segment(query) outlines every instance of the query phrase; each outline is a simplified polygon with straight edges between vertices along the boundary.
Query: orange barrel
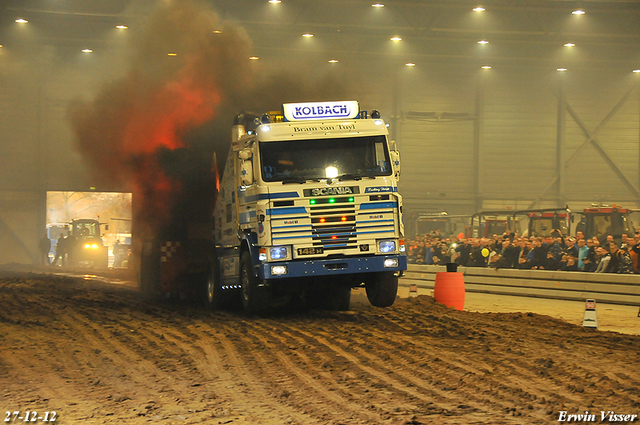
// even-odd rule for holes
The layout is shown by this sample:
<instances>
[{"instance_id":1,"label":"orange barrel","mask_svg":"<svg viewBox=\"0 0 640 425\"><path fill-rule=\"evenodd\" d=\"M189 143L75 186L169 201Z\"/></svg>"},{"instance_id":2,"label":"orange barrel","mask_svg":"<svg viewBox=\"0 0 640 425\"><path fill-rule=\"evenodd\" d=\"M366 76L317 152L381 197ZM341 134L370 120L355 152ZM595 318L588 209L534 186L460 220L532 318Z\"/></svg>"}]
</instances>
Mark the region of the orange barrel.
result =
<instances>
[{"instance_id":1,"label":"orange barrel","mask_svg":"<svg viewBox=\"0 0 640 425\"><path fill-rule=\"evenodd\" d=\"M434 290L434 297L436 302L441 303L449 307L453 307L458 310L463 310L465 297L465 291L463 273L457 272L438 272L436 275Z\"/></svg>"}]
</instances>

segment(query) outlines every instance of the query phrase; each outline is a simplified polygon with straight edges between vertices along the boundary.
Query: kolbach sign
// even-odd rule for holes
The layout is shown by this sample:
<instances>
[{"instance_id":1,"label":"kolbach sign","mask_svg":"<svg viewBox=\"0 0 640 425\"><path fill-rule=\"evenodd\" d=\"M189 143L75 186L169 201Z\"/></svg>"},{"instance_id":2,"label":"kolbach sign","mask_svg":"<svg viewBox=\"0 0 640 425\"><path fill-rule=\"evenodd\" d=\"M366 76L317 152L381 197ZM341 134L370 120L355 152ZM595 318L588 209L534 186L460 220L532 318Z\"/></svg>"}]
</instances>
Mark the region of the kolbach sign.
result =
<instances>
[{"instance_id":1,"label":"kolbach sign","mask_svg":"<svg viewBox=\"0 0 640 425\"><path fill-rule=\"evenodd\" d=\"M301 103L283 104L283 110L286 121L312 120L317 119L352 119L357 117L359 113L359 105L357 101L343 101L339 102L319 102Z\"/></svg>"}]
</instances>

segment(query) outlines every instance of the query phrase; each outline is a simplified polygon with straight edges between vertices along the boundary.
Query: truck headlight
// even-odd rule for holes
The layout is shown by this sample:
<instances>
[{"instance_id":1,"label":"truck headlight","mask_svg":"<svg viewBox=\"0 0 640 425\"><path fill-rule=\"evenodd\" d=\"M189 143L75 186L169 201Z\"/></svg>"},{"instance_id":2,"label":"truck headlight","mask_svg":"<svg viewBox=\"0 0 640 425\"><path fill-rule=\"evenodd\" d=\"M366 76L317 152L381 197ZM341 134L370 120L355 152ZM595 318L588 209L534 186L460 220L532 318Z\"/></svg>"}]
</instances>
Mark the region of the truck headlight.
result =
<instances>
[{"instance_id":1,"label":"truck headlight","mask_svg":"<svg viewBox=\"0 0 640 425\"><path fill-rule=\"evenodd\" d=\"M385 253L394 252L396 249L396 242L393 240L384 240L378 242L378 247L380 252Z\"/></svg>"},{"instance_id":2,"label":"truck headlight","mask_svg":"<svg viewBox=\"0 0 640 425\"><path fill-rule=\"evenodd\" d=\"M273 247L269 248L269 256L271 260L283 260L288 259L289 255L289 251L288 247L284 246L276 246L278 247Z\"/></svg>"}]
</instances>

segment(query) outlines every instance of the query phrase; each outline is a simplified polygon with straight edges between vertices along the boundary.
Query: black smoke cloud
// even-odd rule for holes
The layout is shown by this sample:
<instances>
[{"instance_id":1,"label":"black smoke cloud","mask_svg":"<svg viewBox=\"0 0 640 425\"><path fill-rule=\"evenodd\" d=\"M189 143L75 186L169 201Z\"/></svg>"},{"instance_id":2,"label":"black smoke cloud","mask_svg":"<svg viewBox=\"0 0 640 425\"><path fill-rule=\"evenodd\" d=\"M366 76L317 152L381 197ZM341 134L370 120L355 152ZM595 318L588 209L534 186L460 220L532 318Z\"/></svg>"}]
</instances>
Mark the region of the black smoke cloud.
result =
<instances>
[{"instance_id":1,"label":"black smoke cloud","mask_svg":"<svg viewBox=\"0 0 640 425\"><path fill-rule=\"evenodd\" d=\"M209 173L214 151L221 162L225 159L230 143L231 126L235 115L242 110L261 112L277 109L283 103L297 101L334 100L348 97L340 83L328 77L310 79L310 68L294 63L289 65L298 68L294 72L249 62L253 44L243 28L223 21L206 3L196 0L164 2L148 11L137 4L131 13L137 16L147 16L133 35L123 76L115 80L105 82L99 93L89 101L76 101L71 104L69 112L79 151L95 173L95 178L121 190L134 192L134 215L138 221L147 223L153 233L174 218L176 205L183 202L187 185L197 198L198 190L210 190Z\"/></svg>"}]
</instances>

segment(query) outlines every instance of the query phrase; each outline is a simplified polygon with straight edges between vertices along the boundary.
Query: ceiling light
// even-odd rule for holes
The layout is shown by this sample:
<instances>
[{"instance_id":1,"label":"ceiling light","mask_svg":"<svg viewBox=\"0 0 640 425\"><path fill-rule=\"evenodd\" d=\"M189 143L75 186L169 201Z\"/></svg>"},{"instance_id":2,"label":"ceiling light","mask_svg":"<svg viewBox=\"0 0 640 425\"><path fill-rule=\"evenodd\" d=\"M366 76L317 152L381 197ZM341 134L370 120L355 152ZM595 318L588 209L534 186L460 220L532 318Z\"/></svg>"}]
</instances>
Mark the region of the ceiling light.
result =
<instances>
[{"instance_id":1,"label":"ceiling light","mask_svg":"<svg viewBox=\"0 0 640 425\"><path fill-rule=\"evenodd\" d=\"M86 48L81 51L84 53L91 53L94 51L91 49Z\"/></svg>"},{"instance_id":2,"label":"ceiling light","mask_svg":"<svg viewBox=\"0 0 640 425\"><path fill-rule=\"evenodd\" d=\"M28 23L28 20L21 18L15 20L16 23L20 23L23 24Z\"/></svg>"},{"instance_id":3,"label":"ceiling light","mask_svg":"<svg viewBox=\"0 0 640 425\"><path fill-rule=\"evenodd\" d=\"M489 41L485 40L480 40L476 43L481 44L489 44Z\"/></svg>"},{"instance_id":4,"label":"ceiling light","mask_svg":"<svg viewBox=\"0 0 640 425\"><path fill-rule=\"evenodd\" d=\"M121 29L125 30L128 29L128 26L124 25L117 25L116 27L117 29Z\"/></svg>"},{"instance_id":5,"label":"ceiling light","mask_svg":"<svg viewBox=\"0 0 640 425\"><path fill-rule=\"evenodd\" d=\"M269 0L269 3L276 4L282 3L281 2L281 0Z\"/></svg>"},{"instance_id":6,"label":"ceiling light","mask_svg":"<svg viewBox=\"0 0 640 425\"><path fill-rule=\"evenodd\" d=\"M396 36L392 37L389 39L392 41L401 41L402 39L402 37Z\"/></svg>"},{"instance_id":7,"label":"ceiling light","mask_svg":"<svg viewBox=\"0 0 640 425\"><path fill-rule=\"evenodd\" d=\"M408 62L410 63L406 63L405 66L410 67L414 67L417 65L414 63Z\"/></svg>"},{"instance_id":8,"label":"ceiling light","mask_svg":"<svg viewBox=\"0 0 640 425\"><path fill-rule=\"evenodd\" d=\"M485 69L491 69L492 67L488 65L484 65L480 68Z\"/></svg>"},{"instance_id":9,"label":"ceiling light","mask_svg":"<svg viewBox=\"0 0 640 425\"><path fill-rule=\"evenodd\" d=\"M635 69L634 68L633 73L640 73L640 69Z\"/></svg>"},{"instance_id":10,"label":"ceiling light","mask_svg":"<svg viewBox=\"0 0 640 425\"><path fill-rule=\"evenodd\" d=\"M213 30L212 32L215 34L220 34L223 32L220 30Z\"/></svg>"},{"instance_id":11,"label":"ceiling light","mask_svg":"<svg viewBox=\"0 0 640 425\"><path fill-rule=\"evenodd\" d=\"M480 6L473 8L473 11L478 12L482 12L486 10L486 9Z\"/></svg>"},{"instance_id":12,"label":"ceiling light","mask_svg":"<svg viewBox=\"0 0 640 425\"><path fill-rule=\"evenodd\" d=\"M385 7L384 6L384 4L378 3L374 4L372 4L372 7L381 8Z\"/></svg>"},{"instance_id":13,"label":"ceiling light","mask_svg":"<svg viewBox=\"0 0 640 425\"><path fill-rule=\"evenodd\" d=\"M565 43L564 46L567 47L575 47L575 43L569 42L567 43Z\"/></svg>"},{"instance_id":14,"label":"ceiling light","mask_svg":"<svg viewBox=\"0 0 640 425\"><path fill-rule=\"evenodd\" d=\"M562 72L568 71L567 70L567 68L561 68L563 67L559 68L558 67L557 71Z\"/></svg>"},{"instance_id":15,"label":"ceiling light","mask_svg":"<svg viewBox=\"0 0 640 425\"><path fill-rule=\"evenodd\" d=\"M177 56L177 53L171 52L166 54L169 56L173 56L171 57L176 56Z\"/></svg>"},{"instance_id":16,"label":"ceiling light","mask_svg":"<svg viewBox=\"0 0 640 425\"><path fill-rule=\"evenodd\" d=\"M577 9L572 12L573 15L584 15L586 12L585 11L581 9Z\"/></svg>"},{"instance_id":17,"label":"ceiling light","mask_svg":"<svg viewBox=\"0 0 640 425\"><path fill-rule=\"evenodd\" d=\"M250 56L249 59L252 60L259 60L259 57L257 56Z\"/></svg>"},{"instance_id":18,"label":"ceiling light","mask_svg":"<svg viewBox=\"0 0 640 425\"><path fill-rule=\"evenodd\" d=\"M302 35L302 37L309 38L315 37L314 36L314 35L310 33L306 33Z\"/></svg>"},{"instance_id":19,"label":"ceiling light","mask_svg":"<svg viewBox=\"0 0 640 425\"><path fill-rule=\"evenodd\" d=\"M336 63L340 62L336 59L332 59L327 62L331 63Z\"/></svg>"}]
</instances>

